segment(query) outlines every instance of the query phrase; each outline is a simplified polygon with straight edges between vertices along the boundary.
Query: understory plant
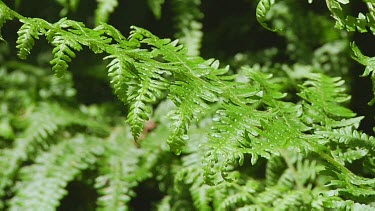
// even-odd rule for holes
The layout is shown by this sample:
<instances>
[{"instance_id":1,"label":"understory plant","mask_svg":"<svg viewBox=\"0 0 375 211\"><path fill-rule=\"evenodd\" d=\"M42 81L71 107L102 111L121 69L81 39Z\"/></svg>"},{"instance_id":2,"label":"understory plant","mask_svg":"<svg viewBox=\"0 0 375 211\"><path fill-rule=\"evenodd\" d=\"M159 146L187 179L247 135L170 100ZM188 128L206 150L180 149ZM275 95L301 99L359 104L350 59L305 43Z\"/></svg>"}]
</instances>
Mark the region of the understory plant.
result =
<instances>
[{"instance_id":1,"label":"understory plant","mask_svg":"<svg viewBox=\"0 0 375 211\"><path fill-rule=\"evenodd\" d=\"M40 18L28 17L33 6L42 9L42 5L19 0L14 2L0 1L0 28L3 33L0 54L0 210L353 210L375 210L375 146L373 113L357 114L351 103L355 90L375 95L375 88L355 87L358 75L354 74L355 62L365 66L362 76L370 78L375 87L375 59L362 53L354 38L357 33L371 34L375 32L375 1L369 0L358 1L340 0L312 1L286 0L234 1L226 4L249 7L237 16L230 16L231 8L214 8L207 2L196 0L166 0L128 1L143 14L136 18L149 17L139 25L146 25L151 20L164 28L153 31L131 23L129 36L111 24L111 18L119 18L123 2L98 0L96 9L89 3L77 0L55 0ZM222 17L215 28L210 25L217 9ZM241 46L249 34L254 48ZM370 118L370 125L363 125L363 118ZM356 6L361 6L362 11L354 15ZM272 36L278 42L273 43L265 38ZM375 103L374 97L367 103L371 106ZM163 38L156 34L167 35L174 38ZM220 57L220 61L209 57Z\"/></svg>"}]
</instances>

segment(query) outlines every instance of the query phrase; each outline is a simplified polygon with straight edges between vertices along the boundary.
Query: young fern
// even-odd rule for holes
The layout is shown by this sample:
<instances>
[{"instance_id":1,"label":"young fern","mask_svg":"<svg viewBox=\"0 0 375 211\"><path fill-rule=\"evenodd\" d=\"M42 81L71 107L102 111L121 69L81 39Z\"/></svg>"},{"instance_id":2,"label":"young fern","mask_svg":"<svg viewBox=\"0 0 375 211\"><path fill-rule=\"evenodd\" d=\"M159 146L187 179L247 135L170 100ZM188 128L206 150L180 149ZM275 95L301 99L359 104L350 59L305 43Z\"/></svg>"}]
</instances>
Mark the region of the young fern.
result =
<instances>
[{"instance_id":1,"label":"young fern","mask_svg":"<svg viewBox=\"0 0 375 211\"><path fill-rule=\"evenodd\" d=\"M256 13L256 17L259 23L265 28L271 31L275 31L278 29L274 29L270 28L266 22L267 20L266 16L269 11L270 11L272 7L276 2L276 0L260 0L258 4L257 3Z\"/></svg>"}]
</instances>

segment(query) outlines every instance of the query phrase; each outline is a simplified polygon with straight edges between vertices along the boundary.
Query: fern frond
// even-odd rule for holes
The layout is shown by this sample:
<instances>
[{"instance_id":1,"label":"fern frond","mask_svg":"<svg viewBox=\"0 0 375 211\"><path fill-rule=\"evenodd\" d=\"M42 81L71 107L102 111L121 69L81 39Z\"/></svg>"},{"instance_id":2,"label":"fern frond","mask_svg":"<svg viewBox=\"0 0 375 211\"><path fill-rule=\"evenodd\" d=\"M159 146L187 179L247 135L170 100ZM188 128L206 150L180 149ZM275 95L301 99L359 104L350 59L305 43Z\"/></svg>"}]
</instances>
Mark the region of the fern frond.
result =
<instances>
[{"instance_id":1,"label":"fern frond","mask_svg":"<svg viewBox=\"0 0 375 211\"><path fill-rule=\"evenodd\" d=\"M356 43L352 43L351 46L353 52L353 56L352 57L361 64L365 66L366 66L364 73L363 72L362 76L367 76L371 74L370 79L371 77L373 88L373 93L374 97L373 98L369 103L369 105L374 105L375 103L375 58L373 57L368 57L362 54L362 53L359 48L354 44Z\"/></svg>"},{"instance_id":2,"label":"fern frond","mask_svg":"<svg viewBox=\"0 0 375 211\"><path fill-rule=\"evenodd\" d=\"M129 82L129 95L127 100L131 104L129 110L127 122L130 123L132 132L134 138L137 139L142 131L144 126L144 122L150 118L152 111L151 107L153 103L160 99L164 96L163 91L167 89L170 83L164 78L158 74L153 72L154 71L152 67L144 68L146 67L141 67L137 68L140 72L139 79L133 80Z\"/></svg>"},{"instance_id":3,"label":"fern frond","mask_svg":"<svg viewBox=\"0 0 375 211\"><path fill-rule=\"evenodd\" d=\"M375 147L375 142L374 144L375 138L372 136L370 136L362 132L356 131L358 130L353 129L353 127L342 127L344 128L335 129L331 131L317 131L316 133L320 135L323 135L324 137L336 142L341 143L342 143L347 146L356 147L362 147L366 148L371 149Z\"/></svg>"},{"instance_id":4,"label":"fern frond","mask_svg":"<svg viewBox=\"0 0 375 211\"><path fill-rule=\"evenodd\" d=\"M36 210L40 209L45 210L53 210L57 208L59 204L59 200L67 193L65 189L69 181L70 181L83 170L92 165L97 161L97 157L104 152L100 139L90 137L78 136L77 137L63 141L52 147L48 152L42 153L36 158L36 163L30 166L23 168L21 172L21 180L16 187L16 193L9 203L10 207L9 210L25 210L29 209Z\"/></svg>"},{"instance_id":5,"label":"fern frond","mask_svg":"<svg viewBox=\"0 0 375 211\"><path fill-rule=\"evenodd\" d=\"M39 26L35 23L30 23L31 20L30 19L26 21L20 20L24 23L21 27L17 33L18 35L17 42L16 40L17 45L17 49L19 50L18 54L19 58L24 59L26 59L35 43L34 39L39 39L39 34L37 26Z\"/></svg>"},{"instance_id":6,"label":"fern frond","mask_svg":"<svg viewBox=\"0 0 375 211\"><path fill-rule=\"evenodd\" d=\"M6 21L14 19L13 18L13 14L12 16L11 11L1 0L0 5L0 32L1 32L1 28L2 28L4 23L6 23ZM0 34L0 42L2 39L2 41L4 40L1 35L1 33Z\"/></svg>"},{"instance_id":7,"label":"fern frond","mask_svg":"<svg viewBox=\"0 0 375 211\"><path fill-rule=\"evenodd\" d=\"M282 198L280 198L273 202L274 207L281 210L299 210L304 209L308 210L310 207L305 205L309 205L311 203L312 197L308 194L311 194L309 190L303 189L305 190L294 190L283 194Z\"/></svg>"},{"instance_id":8,"label":"fern frond","mask_svg":"<svg viewBox=\"0 0 375 211\"><path fill-rule=\"evenodd\" d=\"M273 156L268 160L266 168L266 184L267 186L271 186L275 185L286 168L287 167L285 162L282 158L281 156Z\"/></svg>"},{"instance_id":9,"label":"fern frond","mask_svg":"<svg viewBox=\"0 0 375 211\"><path fill-rule=\"evenodd\" d=\"M59 34L55 34L52 41L51 42L55 47L52 52L54 56L54 59L49 62L53 65L52 69L57 77L63 77L68 67L68 62L71 62L71 58L75 58L75 54L71 49L71 48L77 51L83 50L81 46L76 40L72 39L67 39L62 36Z\"/></svg>"},{"instance_id":10,"label":"fern frond","mask_svg":"<svg viewBox=\"0 0 375 211\"><path fill-rule=\"evenodd\" d=\"M100 25L95 28L94 27L94 31L102 31L106 34L108 35L116 41L116 42L121 43L126 39L121 33L121 32L112 26L103 22Z\"/></svg>"},{"instance_id":11,"label":"fern frond","mask_svg":"<svg viewBox=\"0 0 375 211\"><path fill-rule=\"evenodd\" d=\"M0 172L0 196L3 196L5 188L10 185L14 178L13 178L16 171L20 165L31 157L33 153L40 150L40 148L44 149L48 149L50 144L53 143L48 138L53 136L63 128L73 125L81 125L86 126L94 131L105 134L105 126L98 124L84 116L67 110L55 104L40 104L35 110L26 120L30 123L26 130L22 134L21 136L16 139L13 148L5 149L2 152L0 156L0 168L5 170Z\"/></svg>"},{"instance_id":12,"label":"fern frond","mask_svg":"<svg viewBox=\"0 0 375 211\"><path fill-rule=\"evenodd\" d=\"M122 139L125 131L119 128L115 129L107 141L106 150L104 156L99 163L100 176L96 178L95 188L97 188L101 196L99 197L97 202L100 207L100 210L127 210L127 204L135 194L132 188L136 186L136 184L148 175L142 175L143 172L139 172L140 158L144 155L145 151L136 147L135 145L129 145L128 141Z\"/></svg>"},{"instance_id":13,"label":"fern frond","mask_svg":"<svg viewBox=\"0 0 375 211\"><path fill-rule=\"evenodd\" d=\"M205 161L207 163L205 176L208 180L212 177L210 167L217 164L220 156L223 156L222 160L225 161L221 165L223 167L238 160L240 165L242 165L244 154L252 154L251 163L254 164L257 160L259 156L269 159L272 155L278 155L280 150L291 145L300 148L305 148L302 140L308 140L300 133L309 129L302 122L298 121L298 107L293 104L280 101L286 95L278 91L278 86L269 81L271 76L251 69L244 70L250 79L253 80L251 86L244 85L236 87L242 102L246 102L250 105L237 105L233 103L223 104L223 110L218 110L217 124L214 124L214 132L212 133L210 141L206 144L210 149L207 153ZM257 110L257 106L263 106L269 110L265 111ZM282 132L277 128L283 128Z\"/></svg>"},{"instance_id":14,"label":"fern frond","mask_svg":"<svg viewBox=\"0 0 375 211\"><path fill-rule=\"evenodd\" d=\"M62 77L66 72L68 67L68 63L76 56L73 50L78 51L82 50L82 45L88 46L94 53L101 53L105 48L110 41L111 43L111 39L102 35L103 31L98 29L94 30L86 28L84 24L79 22L69 20L64 17L53 25L49 24L42 27L49 30L45 34L49 42L55 47L52 52L54 55L54 59L50 62L53 66L52 69L54 70L57 77Z\"/></svg>"},{"instance_id":15,"label":"fern frond","mask_svg":"<svg viewBox=\"0 0 375 211\"><path fill-rule=\"evenodd\" d=\"M305 108L305 113L306 117L303 117L306 123L310 124L314 123L314 127L318 127L320 123L324 127L331 127L331 128L347 126L351 124L354 125L358 125L361 118L355 118L350 121L344 119L356 116L351 110L340 105L339 103L345 102L349 100L351 97L344 93L345 89L341 86L345 83L341 78L337 77L335 78L331 78L321 74L310 74L307 81L303 85L299 86L303 89L297 94L308 103L302 104Z\"/></svg>"},{"instance_id":16,"label":"fern frond","mask_svg":"<svg viewBox=\"0 0 375 211\"><path fill-rule=\"evenodd\" d=\"M199 21L203 18L203 14L200 9L201 0L172 0L172 7L176 15L175 17L176 27L178 31L174 36L181 41L179 42L184 45L187 49L187 55L194 56L199 55L199 51L201 46L201 41L203 36L202 29L202 23Z\"/></svg>"},{"instance_id":17,"label":"fern frond","mask_svg":"<svg viewBox=\"0 0 375 211\"><path fill-rule=\"evenodd\" d=\"M108 22L110 14L113 12L118 5L118 0L96 0L97 2L97 8L95 11L95 25L100 25L101 22L105 22L104 23Z\"/></svg>"},{"instance_id":18,"label":"fern frond","mask_svg":"<svg viewBox=\"0 0 375 211\"><path fill-rule=\"evenodd\" d=\"M266 24L267 19L266 17L268 12L270 11L272 7L276 2L275 0L260 0L258 4L257 3L256 13L256 17L259 23L265 28L271 31L277 31L277 29L273 29L269 27L267 23Z\"/></svg>"},{"instance_id":19,"label":"fern frond","mask_svg":"<svg viewBox=\"0 0 375 211\"><path fill-rule=\"evenodd\" d=\"M342 0L326 0L326 3L328 8L331 12L336 21L336 27L340 28L341 29L345 29L348 31L358 31L362 33L368 31L367 28L369 28L373 31L375 25L374 21L369 21L373 19L374 12L372 11L371 11L367 14L360 13L359 12L358 17L349 16L345 15L343 10L341 6L341 4L348 4L349 2L350 1Z\"/></svg>"},{"instance_id":20,"label":"fern frond","mask_svg":"<svg viewBox=\"0 0 375 211\"><path fill-rule=\"evenodd\" d=\"M119 97L117 98L123 102L123 103L128 104L128 93L127 95L129 85L128 84L133 77L135 77L135 76L131 74L133 68L136 68L131 63L124 61L124 59L121 60L117 57L113 55L103 58L106 59L112 59L112 61L107 65L108 71L108 75L111 79L111 83L113 87L115 94Z\"/></svg>"},{"instance_id":21,"label":"fern frond","mask_svg":"<svg viewBox=\"0 0 375 211\"><path fill-rule=\"evenodd\" d=\"M167 74L171 74L174 78L174 82L170 86L170 92L168 96L177 106L177 110L171 112L170 117L175 120L170 138L168 142L175 153L179 154L187 138L186 131L188 127L193 119L199 119L199 116L204 115L208 110L209 112L207 103L212 102L217 102L219 99L217 94L225 92L229 96L229 92L233 91L223 82L218 80L220 77L223 81L232 80L232 77L221 76L228 71L228 68L219 68L219 63L214 60L210 60L206 61L199 57L185 57L186 51L181 45L177 45L177 41L172 42L168 39L160 39L146 30L134 27L131 36L131 40L139 40L139 42L147 44L154 49L150 52L153 56L161 54L165 62L163 63L152 61L154 67L160 68L159 72Z\"/></svg>"}]
</instances>

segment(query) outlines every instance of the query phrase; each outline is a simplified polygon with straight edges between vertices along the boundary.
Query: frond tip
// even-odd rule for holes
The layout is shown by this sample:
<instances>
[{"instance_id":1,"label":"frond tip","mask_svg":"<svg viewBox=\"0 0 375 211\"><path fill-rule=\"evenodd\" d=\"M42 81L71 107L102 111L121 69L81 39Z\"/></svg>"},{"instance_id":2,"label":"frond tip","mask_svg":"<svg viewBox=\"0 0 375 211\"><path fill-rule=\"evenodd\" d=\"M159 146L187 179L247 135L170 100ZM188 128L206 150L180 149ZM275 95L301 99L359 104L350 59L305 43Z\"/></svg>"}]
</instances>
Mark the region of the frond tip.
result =
<instances>
[{"instance_id":1,"label":"frond tip","mask_svg":"<svg viewBox=\"0 0 375 211\"><path fill-rule=\"evenodd\" d=\"M275 3L275 0L260 0L257 6L256 11L256 17L259 23L265 28L271 31L277 31L277 29L274 29L270 28L266 22L267 20L266 16L269 11L270 11L272 7Z\"/></svg>"},{"instance_id":2,"label":"frond tip","mask_svg":"<svg viewBox=\"0 0 375 211\"><path fill-rule=\"evenodd\" d=\"M20 59L26 59L35 43L34 39L38 39L39 38L39 34L37 26L38 25L31 20L32 19L27 19L27 21L22 20L20 21L24 23L21 27L17 33L18 34L18 38L16 42L17 44L16 48L19 50L18 55Z\"/></svg>"}]
</instances>

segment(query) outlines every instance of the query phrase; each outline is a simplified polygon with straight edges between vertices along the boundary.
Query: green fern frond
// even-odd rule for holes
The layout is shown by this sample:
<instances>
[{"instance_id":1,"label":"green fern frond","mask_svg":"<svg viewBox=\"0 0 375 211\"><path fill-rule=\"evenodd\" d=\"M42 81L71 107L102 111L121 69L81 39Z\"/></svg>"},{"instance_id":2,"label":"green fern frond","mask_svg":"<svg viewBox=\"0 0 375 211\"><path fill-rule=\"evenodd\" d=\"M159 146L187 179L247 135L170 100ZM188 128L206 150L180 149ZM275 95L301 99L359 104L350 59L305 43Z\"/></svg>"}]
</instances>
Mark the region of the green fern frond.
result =
<instances>
[{"instance_id":1,"label":"green fern frond","mask_svg":"<svg viewBox=\"0 0 375 211\"><path fill-rule=\"evenodd\" d=\"M67 192L65 189L68 183L72 180L83 170L94 164L97 160L97 157L104 152L100 139L90 137L78 136L77 137L63 141L52 147L48 152L42 153L35 159L36 163L30 166L23 168L21 172L21 180L15 189L17 194L9 201L10 210L41 210L54 210L59 206L59 201Z\"/></svg>"},{"instance_id":2,"label":"green fern frond","mask_svg":"<svg viewBox=\"0 0 375 211\"><path fill-rule=\"evenodd\" d=\"M112 26L103 22L100 25L95 28L94 27L94 31L102 31L109 36L115 40L116 42L121 43L126 39L121 33L121 32Z\"/></svg>"},{"instance_id":3,"label":"green fern frond","mask_svg":"<svg viewBox=\"0 0 375 211\"><path fill-rule=\"evenodd\" d=\"M362 53L359 48L354 44L356 43L352 43L351 46L353 52L353 56L352 57L361 64L365 66L366 67L364 73L363 72L362 76L368 76L371 74L370 79L371 77L373 88L373 93L374 97L373 98L369 103L369 105L371 105L375 104L375 58L373 57L368 57L362 54Z\"/></svg>"},{"instance_id":4,"label":"green fern frond","mask_svg":"<svg viewBox=\"0 0 375 211\"><path fill-rule=\"evenodd\" d=\"M131 74L133 68L136 68L131 63L124 61L124 59L121 60L117 57L113 55L103 58L106 59L112 59L112 61L107 65L108 71L108 75L111 79L111 83L113 87L115 94L119 97L117 98L123 102L123 103L128 104L128 93L127 95L129 85L128 84L133 77L135 77L135 76Z\"/></svg>"},{"instance_id":5,"label":"green fern frond","mask_svg":"<svg viewBox=\"0 0 375 211\"><path fill-rule=\"evenodd\" d=\"M0 168L5 170L0 172L0 196L3 196L5 188L12 183L14 175L20 165L31 157L33 153L40 150L40 148L44 149L48 149L52 141L48 139L48 138L56 135L62 128L74 125L79 125L86 126L97 133L105 134L106 132L105 126L101 125L78 113L73 113L55 104L40 104L26 120L30 123L24 132L15 141L13 148L8 148L3 150L0 156Z\"/></svg>"},{"instance_id":6,"label":"green fern frond","mask_svg":"<svg viewBox=\"0 0 375 211\"><path fill-rule=\"evenodd\" d=\"M324 136L324 138L329 139L335 142L345 144L343 145L354 147L364 147L370 149L374 148L375 146L375 138L357 130L353 129L353 127L347 126L349 127L344 127L330 131L316 131L316 135L317 134Z\"/></svg>"},{"instance_id":7,"label":"green fern frond","mask_svg":"<svg viewBox=\"0 0 375 211\"><path fill-rule=\"evenodd\" d=\"M258 194L256 198L257 202L260 203L270 205L277 199L279 198L288 191L288 188L281 186L276 185L276 186L267 187L266 189Z\"/></svg>"},{"instance_id":8,"label":"green fern frond","mask_svg":"<svg viewBox=\"0 0 375 211\"><path fill-rule=\"evenodd\" d=\"M67 62L71 62L71 58L75 58L75 54L71 49L71 48L77 51L83 50L81 46L76 40L72 39L67 39L63 36L60 35L62 34L56 33L58 34L54 34L51 44L55 46L55 47L52 52L54 56L54 59L49 62L53 65L52 69L57 77L63 77L65 74L67 70L68 66Z\"/></svg>"},{"instance_id":9,"label":"green fern frond","mask_svg":"<svg viewBox=\"0 0 375 211\"><path fill-rule=\"evenodd\" d=\"M268 160L266 168L266 184L267 186L271 186L276 185L280 177L287 167L285 162L281 156L273 156Z\"/></svg>"},{"instance_id":10,"label":"green fern frond","mask_svg":"<svg viewBox=\"0 0 375 211\"><path fill-rule=\"evenodd\" d=\"M270 28L266 22L267 21L267 17L266 17L268 12L270 11L272 7L276 2L275 0L260 0L258 4L257 3L256 13L256 17L259 23L265 28L271 31L277 31L277 29L274 29Z\"/></svg>"},{"instance_id":11,"label":"green fern frond","mask_svg":"<svg viewBox=\"0 0 375 211\"><path fill-rule=\"evenodd\" d=\"M336 21L336 27L340 28L341 29L345 29L348 31L358 31L362 33L368 31L367 27L368 28L372 29L371 30L375 29L374 24L375 24L373 21L369 21L374 19L374 12L372 11L366 14L360 13L359 12L358 17L349 16L345 15L341 6L341 4L347 4L350 2L346 0L326 0L326 3L328 8L331 12Z\"/></svg>"},{"instance_id":12,"label":"green fern frond","mask_svg":"<svg viewBox=\"0 0 375 211\"><path fill-rule=\"evenodd\" d=\"M129 87L128 99L127 99L130 105L127 122L130 123L132 132L134 138L137 139L142 131L144 126L144 122L149 119L152 113L151 107L156 101L164 96L163 91L164 90L168 89L169 83L167 80L158 74L153 72L153 67L146 67L144 66L139 68L135 67L140 72L139 77L139 82L136 78L128 83Z\"/></svg>"},{"instance_id":13,"label":"green fern frond","mask_svg":"<svg viewBox=\"0 0 375 211\"><path fill-rule=\"evenodd\" d=\"M1 1L0 4L0 32L1 32L1 28L2 28L4 23L6 23L6 21L14 19L13 18L13 16L10 9ZM1 35L1 33L0 34L0 40L4 41L4 40Z\"/></svg>"},{"instance_id":14,"label":"green fern frond","mask_svg":"<svg viewBox=\"0 0 375 211\"><path fill-rule=\"evenodd\" d=\"M303 89L297 94L306 101L303 105L306 116L302 118L304 118L306 123L310 124L314 123L314 127L318 127L320 123L324 127L341 127L349 125L358 125L361 118L352 119L351 121L345 121L346 118L354 117L356 115L351 110L340 105L339 103L345 102L349 100L351 97L344 93L345 89L343 87L344 82L341 78L337 77L333 78L320 74L310 74L307 81L303 85L299 86Z\"/></svg>"},{"instance_id":15,"label":"green fern frond","mask_svg":"<svg viewBox=\"0 0 375 211\"><path fill-rule=\"evenodd\" d=\"M181 44L183 44L187 49L187 55L195 56L199 55L199 51L201 46L201 41L203 36L202 29L202 23L199 21L203 18L203 14L200 9L201 0L172 0L172 7L176 15L175 17L176 27L178 31L174 36L179 39Z\"/></svg>"},{"instance_id":16,"label":"green fern frond","mask_svg":"<svg viewBox=\"0 0 375 211\"><path fill-rule=\"evenodd\" d=\"M147 174L143 175L139 172L141 168L139 166L141 157L144 156L145 151L136 147L135 145L129 144L129 140L123 140L124 133L129 132L119 128L115 128L112 132L111 136L109 137L105 146L106 149L102 159L100 160L99 165L100 176L96 178L95 188L99 190L100 196L97 202L100 207L100 210L127 210L127 204L135 194L132 188L136 186L138 182L147 177Z\"/></svg>"},{"instance_id":17,"label":"green fern frond","mask_svg":"<svg viewBox=\"0 0 375 211\"><path fill-rule=\"evenodd\" d=\"M19 58L24 59L26 59L35 43L34 39L39 39L38 25L35 23L31 23L29 22L33 20L31 19L26 20L28 21L20 21L24 23L21 27L17 33L18 34L18 38L16 42L18 45L16 46L19 51L18 54Z\"/></svg>"},{"instance_id":18,"label":"green fern frond","mask_svg":"<svg viewBox=\"0 0 375 211\"><path fill-rule=\"evenodd\" d=\"M304 189L302 190L294 190L283 194L282 198L276 199L273 203L274 207L280 210L298 210L305 209L307 210L311 207L307 206L311 203L312 197L308 194L311 194L309 190Z\"/></svg>"},{"instance_id":19,"label":"green fern frond","mask_svg":"<svg viewBox=\"0 0 375 211\"><path fill-rule=\"evenodd\" d=\"M175 153L179 154L179 152L185 144L188 139L187 132L188 127L194 118L199 118L198 115L204 113L210 109L210 108L207 104L202 98L205 98L205 96L210 95L214 97L206 100L215 100L216 96L208 90L198 88L198 84L194 84L194 80L189 83L177 81L170 86L170 92L169 96L176 105L178 109L169 113L169 118L175 121L172 123L171 130L172 128L171 134L167 142ZM173 96L172 93L176 95L177 96Z\"/></svg>"},{"instance_id":20,"label":"green fern frond","mask_svg":"<svg viewBox=\"0 0 375 211\"><path fill-rule=\"evenodd\" d=\"M100 25L101 22L105 22L104 23L108 22L110 14L113 12L118 5L118 1L116 0L96 0L97 2L97 8L95 11L95 25Z\"/></svg>"}]
</instances>

